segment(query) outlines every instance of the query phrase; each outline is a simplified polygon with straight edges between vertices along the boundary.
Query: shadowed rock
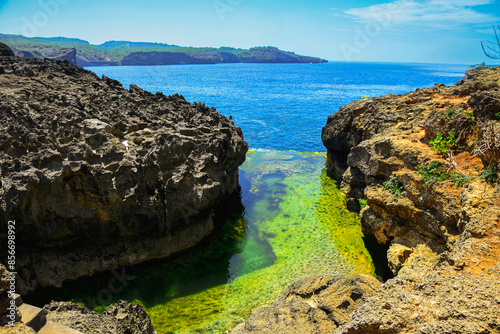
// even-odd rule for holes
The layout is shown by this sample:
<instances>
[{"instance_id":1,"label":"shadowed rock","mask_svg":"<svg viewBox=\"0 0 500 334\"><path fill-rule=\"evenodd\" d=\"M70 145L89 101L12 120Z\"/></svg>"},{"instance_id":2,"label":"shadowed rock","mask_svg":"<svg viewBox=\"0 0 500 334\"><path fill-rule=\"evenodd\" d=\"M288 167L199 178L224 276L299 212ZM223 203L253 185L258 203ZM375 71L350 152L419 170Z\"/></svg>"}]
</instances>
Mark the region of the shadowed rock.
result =
<instances>
[{"instance_id":1,"label":"shadowed rock","mask_svg":"<svg viewBox=\"0 0 500 334\"><path fill-rule=\"evenodd\" d=\"M381 283L373 277L362 275L351 278L327 275L320 275L302 279L291 285L283 294L276 303L269 307L264 307L254 312L247 322L239 325L231 334L258 333L308 333L312 334L333 333L335 329L351 320L349 315L371 295L377 290Z\"/></svg>"},{"instance_id":2,"label":"shadowed rock","mask_svg":"<svg viewBox=\"0 0 500 334\"><path fill-rule=\"evenodd\" d=\"M368 205L361 211L363 232L376 236L379 243L390 245L388 253L389 268L398 276L390 280L351 315L353 320L339 329L339 333L497 333L499 328L500 259L500 195L498 183L491 185L480 174L486 167L499 165L500 157L498 148L493 142L497 141L500 128L498 114L500 110L500 68L478 68L468 71L464 79L449 88L440 84L403 95L392 95L354 102L340 108L338 112L330 116L323 130L323 141L328 150L328 167L342 176L342 189L354 204L364 198ZM451 155L442 155L433 150L431 142L439 133L444 136L453 133L456 146ZM463 175L455 185L449 177L433 183L416 172L418 167L435 176L438 169L454 173L455 177ZM490 147L479 154L472 154L473 150L481 145ZM492 172L491 178L499 177L497 172ZM386 183L392 179L392 186ZM399 190L395 192L394 183Z\"/></svg>"}]
</instances>

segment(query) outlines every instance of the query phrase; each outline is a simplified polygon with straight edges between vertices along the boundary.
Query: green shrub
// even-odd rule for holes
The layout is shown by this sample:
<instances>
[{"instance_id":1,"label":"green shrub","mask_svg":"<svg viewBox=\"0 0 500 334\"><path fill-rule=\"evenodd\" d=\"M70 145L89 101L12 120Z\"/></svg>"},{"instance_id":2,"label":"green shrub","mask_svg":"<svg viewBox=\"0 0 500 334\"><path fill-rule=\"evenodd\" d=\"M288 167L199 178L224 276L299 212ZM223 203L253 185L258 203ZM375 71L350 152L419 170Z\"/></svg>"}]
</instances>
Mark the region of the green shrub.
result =
<instances>
[{"instance_id":1,"label":"green shrub","mask_svg":"<svg viewBox=\"0 0 500 334\"><path fill-rule=\"evenodd\" d=\"M439 120L441 123L445 123L455 118L458 114L460 110L455 108L451 108L451 107L446 110L447 111L442 111L441 114L441 116Z\"/></svg>"},{"instance_id":2,"label":"green shrub","mask_svg":"<svg viewBox=\"0 0 500 334\"><path fill-rule=\"evenodd\" d=\"M455 132L451 131L445 139L442 134L438 132L435 139L434 139L430 141L430 145L432 146L432 149L442 154L443 155L447 155L450 149L454 148L458 145L457 144L455 137Z\"/></svg>"},{"instance_id":3,"label":"green shrub","mask_svg":"<svg viewBox=\"0 0 500 334\"><path fill-rule=\"evenodd\" d=\"M398 180L396 176L392 175L389 180L383 183L384 189L384 190L388 190L390 193L394 195L394 198L398 198L398 197L406 195L407 193L404 188L404 185Z\"/></svg>"}]
</instances>

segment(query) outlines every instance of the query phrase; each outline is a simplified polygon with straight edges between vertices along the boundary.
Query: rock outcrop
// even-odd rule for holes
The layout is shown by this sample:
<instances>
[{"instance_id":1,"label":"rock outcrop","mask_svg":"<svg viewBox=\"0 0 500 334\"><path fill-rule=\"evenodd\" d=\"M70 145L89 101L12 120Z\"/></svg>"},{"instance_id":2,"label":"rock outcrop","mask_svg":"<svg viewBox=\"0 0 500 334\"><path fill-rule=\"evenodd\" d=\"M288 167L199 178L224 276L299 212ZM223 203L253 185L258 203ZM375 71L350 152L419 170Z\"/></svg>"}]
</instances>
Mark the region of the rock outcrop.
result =
<instances>
[{"instance_id":1,"label":"rock outcrop","mask_svg":"<svg viewBox=\"0 0 500 334\"><path fill-rule=\"evenodd\" d=\"M71 65L77 66L77 57L76 59L77 52L76 48L72 47L64 48L55 48L48 51L46 55L42 55L41 53L37 52L36 54L26 50L20 50L12 46L12 50L15 55L22 58L31 59L44 59L68 61Z\"/></svg>"},{"instance_id":2,"label":"rock outcrop","mask_svg":"<svg viewBox=\"0 0 500 334\"><path fill-rule=\"evenodd\" d=\"M21 317L18 309L13 300L11 293L11 287L15 285L14 274L11 274L4 265L0 264L0 327L14 324L19 322Z\"/></svg>"},{"instance_id":3,"label":"rock outcrop","mask_svg":"<svg viewBox=\"0 0 500 334\"><path fill-rule=\"evenodd\" d=\"M350 314L380 287L381 283L371 276L361 275L351 278L332 275L320 275L302 279L288 287L279 300L269 307L264 307L253 313L249 320L237 327L230 333L235 334L260 333L265 334L284 333L306 333L313 334L332 333L340 326L350 321Z\"/></svg>"},{"instance_id":4,"label":"rock outcrop","mask_svg":"<svg viewBox=\"0 0 500 334\"><path fill-rule=\"evenodd\" d=\"M2 43L0 43L0 57L9 57L14 56L14 54L13 50L6 45Z\"/></svg>"},{"instance_id":5,"label":"rock outcrop","mask_svg":"<svg viewBox=\"0 0 500 334\"><path fill-rule=\"evenodd\" d=\"M59 286L67 280L167 256L196 245L213 230L211 209L238 188L238 166L244 162L248 147L239 128L230 120L202 103L190 104L180 95L166 96L161 93L152 94L133 85L127 90L117 81L104 77L100 79L92 72L77 68L66 62L34 59L30 60L8 56L0 58L0 166L1 170L0 225L4 230L8 220L16 222L18 288L23 293L45 286Z\"/></svg>"},{"instance_id":6,"label":"rock outcrop","mask_svg":"<svg viewBox=\"0 0 500 334\"><path fill-rule=\"evenodd\" d=\"M500 261L500 215L498 177L500 125L500 68L481 68L468 70L465 78L451 87L439 85L399 96L392 95L353 102L329 117L323 132L323 141L328 150L328 167L342 178L342 189L350 199L350 209L359 210L358 200L365 199L368 205L361 211L363 231L374 235L381 244L390 244L388 258L390 267L397 276L389 281L352 314L353 321L342 327L339 333L500 333L500 299Z\"/></svg>"},{"instance_id":7,"label":"rock outcrop","mask_svg":"<svg viewBox=\"0 0 500 334\"><path fill-rule=\"evenodd\" d=\"M120 301L116 304L111 305L101 314L91 311L84 307L66 302L53 302L45 306L43 310L46 314L47 320L60 324L78 331L82 333L95 334L106 334L110 333L117 334L156 334L153 328L149 317L140 305L133 305L124 301Z\"/></svg>"},{"instance_id":8,"label":"rock outcrop","mask_svg":"<svg viewBox=\"0 0 500 334\"><path fill-rule=\"evenodd\" d=\"M229 47L213 48L205 47L197 48L158 43L121 41L109 41L99 45L92 45L87 41L79 39L59 37L51 38L29 38L18 35L8 35L0 33L0 41L10 46L14 51L16 55L25 58L35 58L42 59L47 58L55 60L67 60L72 64L80 66L109 66L132 65L160 65L183 64L208 64L231 63L325 63L329 61L320 58L300 55L273 47L257 47L246 50ZM73 49L75 49L75 62L73 62Z\"/></svg>"},{"instance_id":9,"label":"rock outcrop","mask_svg":"<svg viewBox=\"0 0 500 334\"><path fill-rule=\"evenodd\" d=\"M72 47L68 47L70 48L62 48L47 55L46 59L67 61L72 65L77 66L77 62L76 57L77 52L76 48Z\"/></svg>"}]
</instances>

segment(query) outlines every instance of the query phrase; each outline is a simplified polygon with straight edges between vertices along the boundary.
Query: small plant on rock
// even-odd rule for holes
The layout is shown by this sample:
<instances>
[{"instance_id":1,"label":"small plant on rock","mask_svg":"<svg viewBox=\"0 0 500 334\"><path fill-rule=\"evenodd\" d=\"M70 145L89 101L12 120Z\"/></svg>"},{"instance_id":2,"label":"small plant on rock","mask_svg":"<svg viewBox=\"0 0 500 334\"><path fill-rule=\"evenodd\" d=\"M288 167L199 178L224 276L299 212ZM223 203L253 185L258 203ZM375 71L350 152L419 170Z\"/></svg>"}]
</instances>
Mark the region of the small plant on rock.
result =
<instances>
[{"instance_id":1,"label":"small plant on rock","mask_svg":"<svg viewBox=\"0 0 500 334\"><path fill-rule=\"evenodd\" d=\"M419 165L415 167L415 171L426 181L425 185L430 185L439 182L447 180L449 177L449 172L445 169L440 167L439 162L435 161L435 162L424 164Z\"/></svg>"},{"instance_id":2,"label":"small plant on rock","mask_svg":"<svg viewBox=\"0 0 500 334\"><path fill-rule=\"evenodd\" d=\"M393 194L395 199L399 198L398 197L406 195L407 193L402 182L398 180L396 176L392 175L389 180L383 183L384 188L382 189L387 190L391 193L392 194Z\"/></svg>"},{"instance_id":3,"label":"small plant on rock","mask_svg":"<svg viewBox=\"0 0 500 334\"><path fill-rule=\"evenodd\" d=\"M432 149L442 154L443 155L447 155L450 149L452 149L456 147L457 146L457 142L455 138L455 131L454 133L453 131L449 133L447 137L443 137L443 135L442 134L438 132L435 139L431 140L429 144L432 146Z\"/></svg>"}]
</instances>

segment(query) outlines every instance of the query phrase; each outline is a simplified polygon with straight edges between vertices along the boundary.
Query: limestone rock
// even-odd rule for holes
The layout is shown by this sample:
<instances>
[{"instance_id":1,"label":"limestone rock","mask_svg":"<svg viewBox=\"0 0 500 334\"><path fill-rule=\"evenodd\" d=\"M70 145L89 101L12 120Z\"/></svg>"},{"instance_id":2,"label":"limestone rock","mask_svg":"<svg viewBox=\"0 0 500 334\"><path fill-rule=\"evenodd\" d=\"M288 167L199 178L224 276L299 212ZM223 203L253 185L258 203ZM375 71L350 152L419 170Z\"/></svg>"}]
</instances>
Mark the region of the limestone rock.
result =
<instances>
[{"instance_id":1,"label":"limestone rock","mask_svg":"<svg viewBox=\"0 0 500 334\"><path fill-rule=\"evenodd\" d=\"M264 307L254 312L248 321L238 326L232 333L236 334L253 333L333 333L335 329L351 320L349 315L371 295L378 289L381 283L373 277L361 275L352 278L330 275L320 275L302 279L288 287L276 303L269 307Z\"/></svg>"},{"instance_id":2,"label":"limestone rock","mask_svg":"<svg viewBox=\"0 0 500 334\"><path fill-rule=\"evenodd\" d=\"M497 184L489 185L478 174L485 166L499 164L500 155L496 141L500 132L500 122L497 115L500 110L500 68L484 68L468 70L465 78L451 87L440 85L397 96L391 95L350 103L329 117L323 132L323 141L328 150L328 168L343 176L342 189L353 203L365 198L368 205L361 211L362 227L365 234L373 234L380 244L391 244L387 255L390 269L399 276L390 280L351 315L353 320L338 330L343 333L498 333L500 318L498 314L500 287L500 190ZM463 185L456 186L449 181L429 183L416 172L416 166L431 164L443 170L459 172L469 176ZM454 132L458 148L450 159L432 150L429 144L438 134ZM484 154L475 155L463 148L467 146L484 149ZM384 186L389 179L393 180L393 188Z\"/></svg>"},{"instance_id":3,"label":"limestone rock","mask_svg":"<svg viewBox=\"0 0 500 334\"><path fill-rule=\"evenodd\" d=\"M0 211L0 226L6 226L8 220L16 220L18 288L22 294L44 286L60 287L64 281L168 256L196 245L213 230L212 208L238 189L238 166L244 162L248 147L239 128L230 120L202 103L190 104L180 95L166 96L161 93L153 94L133 85L126 91L118 81L105 77L100 79L93 73L59 61L2 57L0 61L0 169L1 176Z\"/></svg>"},{"instance_id":4,"label":"limestone rock","mask_svg":"<svg viewBox=\"0 0 500 334\"><path fill-rule=\"evenodd\" d=\"M0 43L0 57L7 57L14 56L14 52L6 45L2 43Z\"/></svg>"},{"instance_id":5,"label":"limestone rock","mask_svg":"<svg viewBox=\"0 0 500 334\"><path fill-rule=\"evenodd\" d=\"M117 334L152 334L156 333L153 329L150 319L144 310L140 305L133 305L124 301L120 301L116 304L110 305L102 315L91 311L84 307L66 302L53 302L43 307L48 320L88 334L106 334L110 333Z\"/></svg>"}]
</instances>

